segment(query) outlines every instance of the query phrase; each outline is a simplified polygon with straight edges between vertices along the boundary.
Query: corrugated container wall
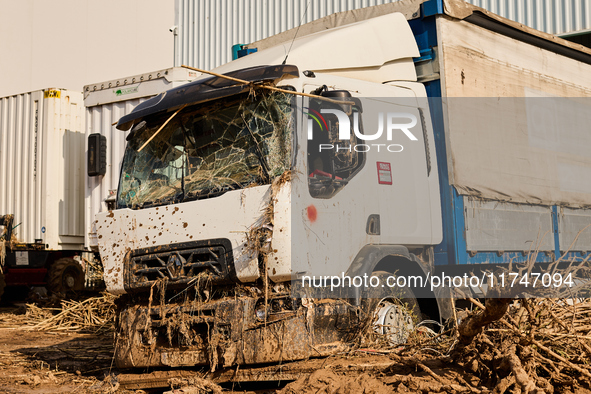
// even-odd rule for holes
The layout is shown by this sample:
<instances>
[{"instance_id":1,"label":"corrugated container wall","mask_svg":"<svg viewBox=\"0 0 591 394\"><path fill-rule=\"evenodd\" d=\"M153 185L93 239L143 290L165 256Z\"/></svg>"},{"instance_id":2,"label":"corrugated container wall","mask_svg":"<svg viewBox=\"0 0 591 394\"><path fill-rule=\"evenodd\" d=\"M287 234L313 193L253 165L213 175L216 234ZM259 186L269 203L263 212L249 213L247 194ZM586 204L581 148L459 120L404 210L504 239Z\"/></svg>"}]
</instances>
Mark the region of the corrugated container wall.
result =
<instances>
[{"instance_id":1,"label":"corrugated container wall","mask_svg":"<svg viewBox=\"0 0 591 394\"><path fill-rule=\"evenodd\" d=\"M236 44L248 44L298 26L334 13L392 2L397 0L283 0L279 1L263 0L175 0L175 23L177 27L175 38L175 66L186 65L209 70L226 63L232 60L231 47Z\"/></svg>"},{"instance_id":2,"label":"corrugated container wall","mask_svg":"<svg viewBox=\"0 0 591 394\"><path fill-rule=\"evenodd\" d=\"M38 240L52 250L83 249L83 191L84 145L82 93L60 89L47 89L0 98L0 214L15 214L15 234L19 242L32 243Z\"/></svg>"},{"instance_id":3,"label":"corrugated container wall","mask_svg":"<svg viewBox=\"0 0 591 394\"><path fill-rule=\"evenodd\" d=\"M469 3L486 9L494 13L538 30L557 35L584 30L591 29L591 0L468 0Z\"/></svg>"},{"instance_id":4,"label":"corrugated container wall","mask_svg":"<svg viewBox=\"0 0 591 394\"><path fill-rule=\"evenodd\" d=\"M231 47L236 44L248 44L287 30L334 13L393 2L398 0L284 0L280 1L260 0L175 0L175 21L176 27L174 49L175 54L174 66L187 65L204 69L212 69L232 60ZM558 35L591 28L591 0L467 0L471 3L507 18L545 32Z\"/></svg>"},{"instance_id":5,"label":"corrugated container wall","mask_svg":"<svg viewBox=\"0 0 591 394\"><path fill-rule=\"evenodd\" d=\"M106 137L107 143L107 164L105 176L88 176L87 163L85 159L85 199L84 203L85 215L85 236L84 243L87 248L95 250L97 246L96 231L94 227L94 218L96 214L107 209L105 199L110 196L110 191L116 191L118 184L120 168L126 144L126 137L128 133L116 129L114 124L123 116L129 113L140 103L162 92L188 82L196 78L199 74L188 69L178 67L153 72L84 86L84 104L86 108L86 153L88 149L88 138L90 134L98 133Z\"/></svg>"}]
</instances>

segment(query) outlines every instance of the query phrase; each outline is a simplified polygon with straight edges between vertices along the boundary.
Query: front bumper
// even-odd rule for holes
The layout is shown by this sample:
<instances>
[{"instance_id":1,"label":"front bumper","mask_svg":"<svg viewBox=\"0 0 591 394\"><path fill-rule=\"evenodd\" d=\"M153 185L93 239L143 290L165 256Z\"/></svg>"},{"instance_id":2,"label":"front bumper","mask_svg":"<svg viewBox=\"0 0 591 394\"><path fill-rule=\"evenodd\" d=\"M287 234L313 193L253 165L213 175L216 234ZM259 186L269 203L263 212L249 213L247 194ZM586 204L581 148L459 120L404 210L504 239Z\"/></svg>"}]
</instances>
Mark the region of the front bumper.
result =
<instances>
[{"instance_id":1,"label":"front bumper","mask_svg":"<svg viewBox=\"0 0 591 394\"><path fill-rule=\"evenodd\" d=\"M304 306L291 310L267 314L267 322L257 319L256 313L264 299L249 297L238 297L203 303L196 301L152 307L137 305L123 309L118 315L119 327L115 353L116 364L121 368L138 367L156 367L209 366L213 370L224 367L299 360L312 357L323 357L341 352L347 348L346 344L353 334L350 327L357 325L357 317L349 305L337 300Z\"/></svg>"}]
</instances>

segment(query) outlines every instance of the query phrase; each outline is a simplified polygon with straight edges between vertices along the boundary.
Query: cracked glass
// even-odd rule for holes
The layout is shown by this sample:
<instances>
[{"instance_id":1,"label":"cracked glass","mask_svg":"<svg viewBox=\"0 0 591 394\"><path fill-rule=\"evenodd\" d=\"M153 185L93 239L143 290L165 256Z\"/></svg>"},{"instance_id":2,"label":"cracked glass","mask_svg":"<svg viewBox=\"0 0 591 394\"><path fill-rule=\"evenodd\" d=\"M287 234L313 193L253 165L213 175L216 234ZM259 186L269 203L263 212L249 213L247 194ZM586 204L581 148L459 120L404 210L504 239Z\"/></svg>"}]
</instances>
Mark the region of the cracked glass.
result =
<instances>
[{"instance_id":1,"label":"cracked glass","mask_svg":"<svg viewBox=\"0 0 591 394\"><path fill-rule=\"evenodd\" d=\"M292 124L291 94L255 90L255 94L240 95L209 103L186 107L173 116L174 112L149 116L133 127L124 158L118 194L118 208L135 208L216 196L228 191L271 182L290 168Z\"/></svg>"}]
</instances>

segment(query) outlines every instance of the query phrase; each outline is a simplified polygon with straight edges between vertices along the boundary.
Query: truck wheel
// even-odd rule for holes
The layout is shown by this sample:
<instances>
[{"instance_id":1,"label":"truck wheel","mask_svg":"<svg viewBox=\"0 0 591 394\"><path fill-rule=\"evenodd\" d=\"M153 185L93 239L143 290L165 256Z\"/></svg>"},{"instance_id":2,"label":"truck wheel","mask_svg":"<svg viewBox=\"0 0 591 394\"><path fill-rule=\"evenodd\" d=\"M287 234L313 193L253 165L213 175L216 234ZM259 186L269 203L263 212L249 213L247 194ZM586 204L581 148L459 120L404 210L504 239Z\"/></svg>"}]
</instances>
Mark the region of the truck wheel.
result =
<instances>
[{"instance_id":1,"label":"truck wheel","mask_svg":"<svg viewBox=\"0 0 591 394\"><path fill-rule=\"evenodd\" d=\"M70 297L75 295L77 291L83 290L85 279L82 268L78 262L72 258L61 258L53 263L49 269L47 285L50 292L54 294L58 294L65 297Z\"/></svg>"},{"instance_id":2,"label":"truck wheel","mask_svg":"<svg viewBox=\"0 0 591 394\"><path fill-rule=\"evenodd\" d=\"M392 288L379 286L376 288L369 287L362 295L361 306L369 323L368 328L379 335L384 335L387 341L393 346L406 343L410 334L421 319L421 313L418 302L412 290L408 287L400 288L396 287ZM387 277L394 275L384 271L377 271L371 274L380 279L380 284L386 284Z\"/></svg>"}]
</instances>

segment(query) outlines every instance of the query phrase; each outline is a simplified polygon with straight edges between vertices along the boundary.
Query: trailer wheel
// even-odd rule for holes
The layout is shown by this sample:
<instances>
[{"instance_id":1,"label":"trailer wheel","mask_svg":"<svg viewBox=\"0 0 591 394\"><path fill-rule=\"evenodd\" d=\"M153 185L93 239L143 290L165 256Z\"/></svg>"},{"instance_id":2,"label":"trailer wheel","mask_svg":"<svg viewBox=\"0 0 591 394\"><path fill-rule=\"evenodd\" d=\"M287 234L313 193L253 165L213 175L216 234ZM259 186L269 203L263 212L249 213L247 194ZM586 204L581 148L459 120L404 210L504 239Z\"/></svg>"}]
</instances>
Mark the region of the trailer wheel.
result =
<instances>
[{"instance_id":1,"label":"trailer wheel","mask_svg":"<svg viewBox=\"0 0 591 394\"><path fill-rule=\"evenodd\" d=\"M407 287L379 287L374 288L370 287L362 293L361 307L364 313L368 323L367 327L375 333L379 335L384 335L387 340L393 345L397 345L404 344L415 327L421 320L422 316L418 302L411 288ZM381 284L386 284L387 278L394 275L385 271L376 271L371 275L379 278Z\"/></svg>"},{"instance_id":2,"label":"trailer wheel","mask_svg":"<svg viewBox=\"0 0 591 394\"><path fill-rule=\"evenodd\" d=\"M77 291L83 290L85 278L82 268L78 262L72 258L61 258L53 263L49 269L47 286L49 291L54 294L58 294L64 297L70 297L76 295Z\"/></svg>"}]
</instances>

